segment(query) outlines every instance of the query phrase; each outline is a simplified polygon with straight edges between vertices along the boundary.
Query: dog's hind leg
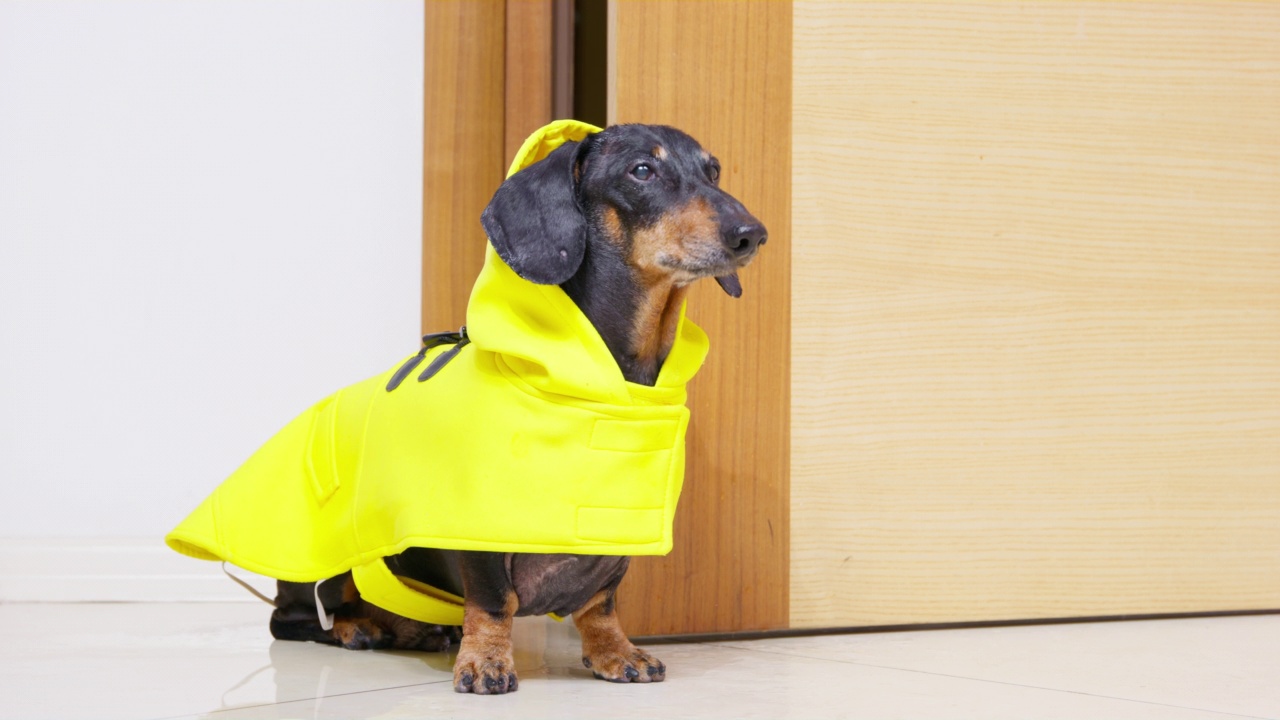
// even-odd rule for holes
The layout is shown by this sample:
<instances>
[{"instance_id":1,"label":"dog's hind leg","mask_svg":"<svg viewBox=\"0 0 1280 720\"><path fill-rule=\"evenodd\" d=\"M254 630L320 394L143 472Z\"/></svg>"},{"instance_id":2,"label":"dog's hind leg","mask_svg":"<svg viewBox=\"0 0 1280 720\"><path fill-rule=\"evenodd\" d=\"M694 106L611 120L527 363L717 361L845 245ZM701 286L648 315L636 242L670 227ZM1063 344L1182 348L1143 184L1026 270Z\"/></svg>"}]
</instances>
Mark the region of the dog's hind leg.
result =
<instances>
[{"instance_id":1,"label":"dog's hind leg","mask_svg":"<svg viewBox=\"0 0 1280 720\"><path fill-rule=\"evenodd\" d=\"M391 647L394 640L392 635L383 631L372 619L361 613L363 606L350 574L346 573L321 583L317 590L315 583L277 582L276 610L271 615L270 628L273 637L283 640L306 641L337 645L350 649L370 649ZM332 626L326 630L320 619L320 611L332 619ZM317 598L322 610L317 609Z\"/></svg>"},{"instance_id":2,"label":"dog's hind leg","mask_svg":"<svg viewBox=\"0 0 1280 720\"><path fill-rule=\"evenodd\" d=\"M363 610L361 615L369 618L383 633L391 638L390 648L398 649L436 652L446 650L460 641L462 637L462 627L431 624L409 619L362 601Z\"/></svg>"},{"instance_id":3,"label":"dog's hind leg","mask_svg":"<svg viewBox=\"0 0 1280 720\"><path fill-rule=\"evenodd\" d=\"M296 618L279 610L272 613L269 628L273 638L280 640L299 641L304 642L309 641L326 644L339 645L331 630L324 630L312 612Z\"/></svg>"},{"instance_id":4,"label":"dog's hind leg","mask_svg":"<svg viewBox=\"0 0 1280 720\"><path fill-rule=\"evenodd\" d=\"M336 645L340 644L331 629L326 630L320 622L316 604L316 594L315 583L298 583L277 581L276 609L272 612L269 628L273 637L280 640L307 641ZM321 584L322 603L327 614L333 614L341 604L340 584L334 583L332 588Z\"/></svg>"},{"instance_id":5,"label":"dog's hind leg","mask_svg":"<svg viewBox=\"0 0 1280 720\"><path fill-rule=\"evenodd\" d=\"M332 627L325 630L317 610L315 583L296 583L279 581L277 586L276 609L271 615L270 628L273 637L281 640L308 641L341 646L348 649L401 649L431 651L445 650L461 638L461 628L423 623L399 616L368 603L361 598L348 572L321 584L318 595L325 614L332 617Z\"/></svg>"}]
</instances>

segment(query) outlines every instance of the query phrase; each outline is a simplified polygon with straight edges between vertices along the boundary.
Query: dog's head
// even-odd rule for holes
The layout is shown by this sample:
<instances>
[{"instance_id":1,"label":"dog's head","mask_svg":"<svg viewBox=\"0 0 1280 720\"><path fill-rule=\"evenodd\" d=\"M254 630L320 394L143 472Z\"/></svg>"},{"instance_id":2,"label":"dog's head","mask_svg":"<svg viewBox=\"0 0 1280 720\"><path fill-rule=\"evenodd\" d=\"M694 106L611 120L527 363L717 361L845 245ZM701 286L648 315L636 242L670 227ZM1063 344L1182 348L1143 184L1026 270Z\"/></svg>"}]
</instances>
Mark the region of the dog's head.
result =
<instances>
[{"instance_id":1,"label":"dog's head","mask_svg":"<svg viewBox=\"0 0 1280 720\"><path fill-rule=\"evenodd\" d=\"M498 254L521 277L540 284L563 284L577 272L590 242L609 242L646 283L667 281L680 287L703 277L715 277L726 292L737 298L742 292L735 272L748 264L768 237L765 227L742 204L719 187L720 163L692 138L677 129L663 126L617 125L575 143L565 143L541 161L513 175L498 190L482 215L482 223Z\"/></svg>"}]
</instances>

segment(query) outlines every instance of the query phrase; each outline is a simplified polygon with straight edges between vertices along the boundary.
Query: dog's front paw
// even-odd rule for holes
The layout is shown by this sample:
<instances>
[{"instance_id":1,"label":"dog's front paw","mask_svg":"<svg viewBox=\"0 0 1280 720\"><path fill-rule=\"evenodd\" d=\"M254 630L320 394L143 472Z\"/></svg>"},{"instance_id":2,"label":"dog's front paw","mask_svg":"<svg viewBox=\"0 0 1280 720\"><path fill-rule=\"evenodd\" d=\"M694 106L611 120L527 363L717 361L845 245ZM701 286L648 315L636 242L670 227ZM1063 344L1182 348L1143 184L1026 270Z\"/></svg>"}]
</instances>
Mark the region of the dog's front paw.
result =
<instances>
[{"instance_id":1,"label":"dog's front paw","mask_svg":"<svg viewBox=\"0 0 1280 720\"><path fill-rule=\"evenodd\" d=\"M490 694L504 694L518 690L518 682L513 658L509 652L488 654L469 651L465 639L454 666L454 691L461 693Z\"/></svg>"},{"instance_id":2,"label":"dog's front paw","mask_svg":"<svg viewBox=\"0 0 1280 720\"><path fill-rule=\"evenodd\" d=\"M634 682L640 683L659 682L665 680L665 665L647 652L629 644L625 647L598 651L583 656L583 665L591 670L596 678L619 683Z\"/></svg>"}]
</instances>

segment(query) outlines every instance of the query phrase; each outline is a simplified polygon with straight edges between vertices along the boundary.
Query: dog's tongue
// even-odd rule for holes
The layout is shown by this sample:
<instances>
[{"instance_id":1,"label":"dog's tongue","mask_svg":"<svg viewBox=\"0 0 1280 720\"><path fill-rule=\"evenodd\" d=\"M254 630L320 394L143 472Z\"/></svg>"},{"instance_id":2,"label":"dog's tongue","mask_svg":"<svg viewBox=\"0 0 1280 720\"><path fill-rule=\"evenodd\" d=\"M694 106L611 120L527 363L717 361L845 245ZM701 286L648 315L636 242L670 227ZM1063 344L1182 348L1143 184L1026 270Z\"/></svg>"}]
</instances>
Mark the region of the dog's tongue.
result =
<instances>
[{"instance_id":1,"label":"dog's tongue","mask_svg":"<svg viewBox=\"0 0 1280 720\"><path fill-rule=\"evenodd\" d=\"M721 276L716 276L715 279L722 289L731 297L738 298L742 296L742 287L736 272Z\"/></svg>"}]
</instances>

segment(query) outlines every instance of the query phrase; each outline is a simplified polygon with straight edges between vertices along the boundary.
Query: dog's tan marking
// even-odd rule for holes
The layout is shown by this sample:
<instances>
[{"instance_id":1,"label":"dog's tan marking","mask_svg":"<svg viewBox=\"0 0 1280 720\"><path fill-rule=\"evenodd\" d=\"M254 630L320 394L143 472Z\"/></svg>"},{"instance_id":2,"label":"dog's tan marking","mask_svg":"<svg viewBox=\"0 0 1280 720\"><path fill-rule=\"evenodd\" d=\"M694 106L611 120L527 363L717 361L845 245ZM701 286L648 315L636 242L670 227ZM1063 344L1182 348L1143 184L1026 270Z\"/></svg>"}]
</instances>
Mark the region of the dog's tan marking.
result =
<instances>
[{"instance_id":1,"label":"dog's tan marking","mask_svg":"<svg viewBox=\"0 0 1280 720\"><path fill-rule=\"evenodd\" d=\"M615 208L611 206L606 206L602 214L602 219L606 237L610 242L621 247L624 243L624 232L619 214Z\"/></svg>"},{"instance_id":2,"label":"dog's tan marking","mask_svg":"<svg viewBox=\"0 0 1280 720\"><path fill-rule=\"evenodd\" d=\"M352 576L348 575L343 585L342 592L342 604L348 604L354 603L360 600L360 594Z\"/></svg>"},{"instance_id":3,"label":"dog's tan marking","mask_svg":"<svg viewBox=\"0 0 1280 720\"><path fill-rule=\"evenodd\" d=\"M659 160L664 160L668 158L668 152L663 146L657 145L652 149L651 154L653 157Z\"/></svg>"},{"instance_id":4,"label":"dog's tan marking","mask_svg":"<svg viewBox=\"0 0 1280 720\"><path fill-rule=\"evenodd\" d=\"M705 198L697 197L680 207L672 209L649 227L634 231L630 263L642 272L659 271L678 281L679 266L695 262L701 246L717 247L719 231L716 214Z\"/></svg>"},{"instance_id":5,"label":"dog's tan marking","mask_svg":"<svg viewBox=\"0 0 1280 720\"><path fill-rule=\"evenodd\" d=\"M582 638L583 663L596 677L614 682L636 682L640 683L659 682L665 679L665 665L646 652L634 646L627 638L621 627L614 605L614 590L606 590L598 593L582 608L573 614L574 622Z\"/></svg>"},{"instance_id":6,"label":"dog's tan marking","mask_svg":"<svg viewBox=\"0 0 1280 720\"><path fill-rule=\"evenodd\" d=\"M456 692L483 694L502 694L516 690L518 685L512 649L511 636L512 620L518 607L518 600L514 592L509 591L501 616L497 617L470 601L464 603L463 637L454 667L454 688Z\"/></svg>"},{"instance_id":7,"label":"dog's tan marking","mask_svg":"<svg viewBox=\"0 0 1280 720\"><path fill-rule=\"evenodd\" d=\"M632 346L631 350L642 371L650 377L656 378L659 369L673 345L681 306L687 293L687 286L675 286L668 278L665 282L660 280L644 288L631 333Z\"/></svg>"}]
</instances>

